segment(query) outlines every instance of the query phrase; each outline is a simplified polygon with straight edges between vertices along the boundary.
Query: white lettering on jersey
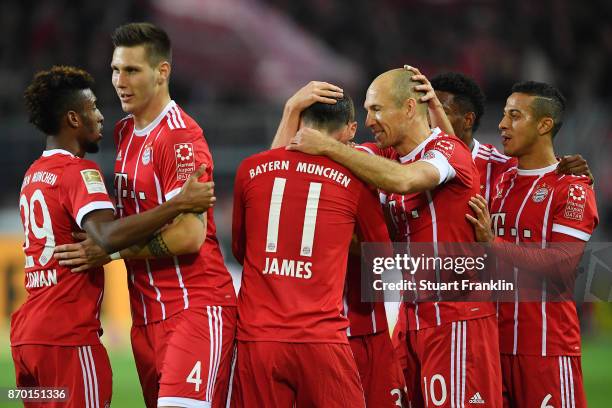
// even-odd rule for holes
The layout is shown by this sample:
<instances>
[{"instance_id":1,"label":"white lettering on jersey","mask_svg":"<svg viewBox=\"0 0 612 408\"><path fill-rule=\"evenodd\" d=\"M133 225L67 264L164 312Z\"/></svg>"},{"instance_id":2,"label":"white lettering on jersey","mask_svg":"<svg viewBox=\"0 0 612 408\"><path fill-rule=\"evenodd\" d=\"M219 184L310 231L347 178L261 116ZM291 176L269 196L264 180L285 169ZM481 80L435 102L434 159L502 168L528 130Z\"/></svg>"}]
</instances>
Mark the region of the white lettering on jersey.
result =
<instances>
[{"instance_id":1,"label":"white lettering on jersey","mask_svg":"<svg viewBox=\"0 0 612 408\"><path fill-rule=\"evenodd\" d=\"M48 287L53 285L57 285L57 272L55 268L50 270L42 270L30 272L26 274L28 280L26 284L26 288L31 288Z\"/></svg>"},{"instance_id":2,"label":"white lettering on jersey","mask_svg":"<svg viewBox=\"0 0 612 408\"><path fill-rule=\"evenodd\" d=\"M312 262L299 261L286 259L270 258L266 257L266 264L262 274L273 274L281 276L287 276L305 279L310 279L312 276Z\"/></svg>"},{"instance_id":3,"label":"white lettering on jersey","mask_svg":"<svg viewBox=\"0 0 612 408\"><path fill-rule=\"evenodd\" d=\"M257 165L253 168L249 169L249 174L251 179L259 175L270 171L281 170L289 170L289 161L287 160L285 161L272 161L264 163Z\"/></svg>"},{"instance_id":4,"label":"white lettering on jersey","mask_svg":"<svg viewBox=\"0 0 612 408\"><path fill-rule=\"evenodd\" d=\"M326 177L344 186L344 187L348 187L351 180L348 176L337 170L321 165L310 163L298 162L296 169L297 172L301 172L306 173L313 174Z\"/></svg>"}]
</instances>

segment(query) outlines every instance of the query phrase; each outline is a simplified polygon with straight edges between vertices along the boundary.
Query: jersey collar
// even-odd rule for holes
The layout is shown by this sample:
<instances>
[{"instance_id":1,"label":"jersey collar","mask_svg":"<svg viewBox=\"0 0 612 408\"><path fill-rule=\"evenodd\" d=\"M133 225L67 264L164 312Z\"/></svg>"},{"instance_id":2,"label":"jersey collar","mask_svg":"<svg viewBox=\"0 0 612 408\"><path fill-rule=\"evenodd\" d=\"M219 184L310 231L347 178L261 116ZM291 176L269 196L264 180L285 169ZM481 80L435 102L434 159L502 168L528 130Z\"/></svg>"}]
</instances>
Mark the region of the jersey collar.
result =
<instances>
[{"instance_id":1,"label":"jersey collar","mask_svg":"<svg viewBox=\"0 0 612 408\"><path fill-rule=\"evenodd\" d=\"M169 102L155 119L145 127L141 129L134 128L134 134L137 136L144 136L149 134L154 128L158 126L161 121L172 108L176 106L174 99Z\"/></svg>"},{"instance_id":2,"label":"jersey collar","mask_svg":"<svg viewBox=\"0 0 612 408\"><path fill-rule=\"evenodd\" d=\"M518 168L518 175L527 176L541 176L548 173L553 171L557 168L558 164L558 162L546 167L538 169L522 169Z\"/></svg>"},{"instance_id":3,"label":"jersey collar","mask_svg":"<svg viewBox=\"0 0 612 408\"><path fill-rule=\"evenodd\" d=\"M49 157L57 154L68 155L68 156L75 157L73 154L66 150L62 149L49 149L51 150L46 150L42 152L42 157Z\"/></svg>"},{"instance_id":4,"label":"jersey collar","mask_svg":"<svg viewBox=\"0 0 612 408\"><path fill-rule=\"evenodd\" d=\"M404 156L399 158L400 163L405 163L414 160L417 154L421 152L427 144L441 133L441 129L437 128L431 129L431 133L428 138L421 143L414 149L409 153Z\"/></svg>"}]
</instances>

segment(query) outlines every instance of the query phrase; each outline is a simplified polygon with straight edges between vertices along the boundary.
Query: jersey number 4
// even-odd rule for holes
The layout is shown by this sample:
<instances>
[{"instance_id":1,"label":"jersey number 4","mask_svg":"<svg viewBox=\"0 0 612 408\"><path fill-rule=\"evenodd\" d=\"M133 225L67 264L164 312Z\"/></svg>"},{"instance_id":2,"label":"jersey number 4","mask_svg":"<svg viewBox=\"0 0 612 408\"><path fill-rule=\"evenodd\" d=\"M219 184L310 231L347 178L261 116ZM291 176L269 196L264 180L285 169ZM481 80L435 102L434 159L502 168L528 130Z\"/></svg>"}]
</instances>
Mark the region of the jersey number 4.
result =
<instances>
[{"instance_id":1,"label":"jersey number 4","mask_svg":"<svg viewBox=\"0 0 612 408\"><path fill-rule=\"evenodd\" d=\"M321 191L322 183L310 182L304 218L301 244L300 255L310 257L312 253L316 221L317 217L319 200ZM275 178L271 196L268 220L266 247L266 252L273 253L277 251L278 245L278 236L280 215L286 182L286 178Z\"/></svg>"},{"instance_id":2,"label":"jersey number 4","mask_svg":"<svg viewBox=\"0 0 612 408\"><path fill-rule=\"evenodd\" d=\"M23 222L25 237L23 249L26 254L25 265L26 269L35 265L33 256L27 256L27 250L30 245L30 232L36 239L45 239L44 248L37 261L40 266L45 266L49 261L53 255L55 244L55 240L52 228L52 223L49 211L43 193L39 188L34 191L29 201L25 194L21 194L19 205L23 212ZM35 215L35 206L37 202L41 209L42 219L42 224L37 223Z\"/></svg>"}]
</instances>

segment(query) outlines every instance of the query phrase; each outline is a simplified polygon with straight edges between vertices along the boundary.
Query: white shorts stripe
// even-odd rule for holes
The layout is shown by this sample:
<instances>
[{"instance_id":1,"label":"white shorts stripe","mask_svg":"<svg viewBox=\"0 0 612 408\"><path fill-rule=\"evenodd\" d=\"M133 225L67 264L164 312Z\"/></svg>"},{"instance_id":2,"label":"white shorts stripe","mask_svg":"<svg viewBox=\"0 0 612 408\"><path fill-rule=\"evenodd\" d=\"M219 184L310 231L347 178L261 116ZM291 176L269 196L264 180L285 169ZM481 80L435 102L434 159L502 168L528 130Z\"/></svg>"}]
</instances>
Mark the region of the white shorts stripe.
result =
<instances>
[{"instance_id":1,"label":"white shorts stripe","mask_svg":"<svg viewBox=\"0 0 612 408\"><path fill-rule=\"evenodd\" d=\"M461 407L464 408L465 406L465 389L466 367L466 355L467 351L466 347L467 331L467 321L460 322L463 326L462 331L463 338L462 339L462 357L461 368L462 372L461 373Z\"/></svg>"},{"instance_id":2,"label":"white shorts stripe","mask_svg":"<svg viewBox=\"0 0 612 408\"><path fill-rule=\"evenodd\" d=\"M571 359L570 357L566 357L567 361L567 366L569 371L568 374L570 385L570 390L571 408L575 408L574 384L573 379L573 370L571 364Z\"/></svg>"},{"instance_id":3,"label":"white shorts stripe","mask_svg":"<svg viewBox=\"0 0 612 408\"><path fill-rule=\"evenodd\" d=\"M86 347L81 347L81 351L87 375L88 391L87 396L91 408L95 408L94 399L94 393L91 373L91 369L86 349Z\"/></svg>"},{"instance_id":4,"label":"white shorts stripe","mask_svg":"<svg viewBox=\"0 0 612 408\"><path fill-rule=\"evenodd\" d=\"M456 348L455 352L456 360L455 374L456 390L455 388L456 407L459 408L461 405L461 401L460 397L461 393L461 351L462 327L459 321L457 324L456 343Z\"/></svg>"},{"instance_id":5,"label":"white shorts stripe","mask_svg":"<svg viewBox=\"0 0 612 408\"><path fill-rule=\"evenodd\" d=\"M215 352L214 343L215 339L214 335L213 324L213 318L211 312L211 307L207 306L208 321L209 327L210 348L209 353L209 374L207 380L207 389L205 398L209 401L211 400L210 390L211 386L211 378L210 374L213 368L214 350Z\"/></svg>"},{"instance_id":6,"label":"white shorts stripe","mask_svg":"<svg viewBox=\"0 0 612 408\"><path fill-rule=\"evenodd\" d=\"M87 371L85 367L81 347L77 347L77 348L79 359L81 365L84 385L84 394L85 404L86 408L94 408L90 406L89 390L88 383L88 376Z\"/></svg>"},{"instance_id":7,"label":"white shorts stripe","mask_svg":"<svg viewBox=\"0 0 612 408\"><path fill-rule=\"evenodd\" d=\"M234 346L232 361L229 380L228 394L226 402L226 408L230 408L232 396L233 388L234 375L237 357L237 346Z\"/></svg>"},{"instance_id":8,"label":"white shorts stripe","mask_svg":"<svg viewBox=\"0 0 612 408\"><path fill-rule=\"evenodd\" d=\"M562 357L558 357L559 365L559 370L560 388L561 404L561 408L566 408L565 401L565 394L563 365Z\"/></svg>"},{"instance_id":9,"label":"white shorts stripe","mask_svg":"<svg viewBox=\"0 0 612 408\"><path fill-rule=\"evenodd\" d=\"M457 323L452 321L451 345L451 355L450 378L450 398L451 408L455 408L455 382L454 378L455 362L455 345L456 327Z\"/></svg>"},{"instance_id":10,"label":"white shorts stripe","mask_svg":"<svg viewBox=\"0 0 612 408\"><path fill-rule=\"evenodd\" d=\"M97 377L97 373L94 360L92 353L91 346L87 346L86 348L88 357L89 357L91 369L91 374L93 378L94 388L95 408L100 408L99 405L99 391Z\"/></svg>"},{"instance_id":11,"label":"white shorts stripe","mask_svg":"<svg viewBox=\"0 0 612 408\"><path fill-rule=\"evenodd\" d=\"M222 348L222 310L221 306L219 306L213 308L213 314L215 317L215 325L216 345L215 343L216 355L213 373L208 374L212 376L211 389L211 401L214 394L215 387L218 371L220 364Z\"/></svg>"}]
</instances>

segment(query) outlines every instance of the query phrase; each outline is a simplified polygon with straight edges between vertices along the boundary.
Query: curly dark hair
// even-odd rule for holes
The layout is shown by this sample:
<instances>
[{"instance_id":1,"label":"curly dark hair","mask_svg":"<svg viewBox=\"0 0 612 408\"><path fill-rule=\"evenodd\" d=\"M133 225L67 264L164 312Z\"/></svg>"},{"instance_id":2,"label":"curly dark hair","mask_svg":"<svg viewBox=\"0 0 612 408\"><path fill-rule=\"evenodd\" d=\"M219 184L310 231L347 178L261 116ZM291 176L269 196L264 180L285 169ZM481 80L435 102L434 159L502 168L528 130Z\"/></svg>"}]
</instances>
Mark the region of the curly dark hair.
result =
<instances>
[{"instance_id":1,"label":"curly dark hair","mask_svg":"<svg viewBox=\"0 0 612 408\"><path fill-rule=\"evenodd\" d=\"M461 73L450 72L437 75L430 81L435 91L440 91L447 92L454 95L454 100L462 111L463 114L470 112L474 112L475 116L473 127L474 132L479 128L481 118L484 113L485 96L480 88L473 79Z\"/></svg>"},{"instance_id":2,"label":"curly dark hair","mask_svg":"<svg viewBox=\"0 0 612 408\"><path fill-rule=\"evenodd\" d=\"M26 107L29 114L29 121L45 134L54 135L59 131L61 118L70 110L81 112L83 101L80 91L93 88L94 80L90 74L79 68L68 66L53 66L50 70L37 72L24 93Z\"/></svg>"},{"instance_id":3,"label":"curly dark hair","mask_svg":"<svg viewBox=\"0 0 612 408\"><path fill-rule=\"evenodd\" d=\"M552 85L540 82L530 81L526 81L513 84L512 93L521 93L535 97L531 106L537 118L548 117L553 119L554 125L551 132L553 137L557 134L563 123L563 116L566 105L566 99L560 91Z\"/></svg>"}]
</instances>

